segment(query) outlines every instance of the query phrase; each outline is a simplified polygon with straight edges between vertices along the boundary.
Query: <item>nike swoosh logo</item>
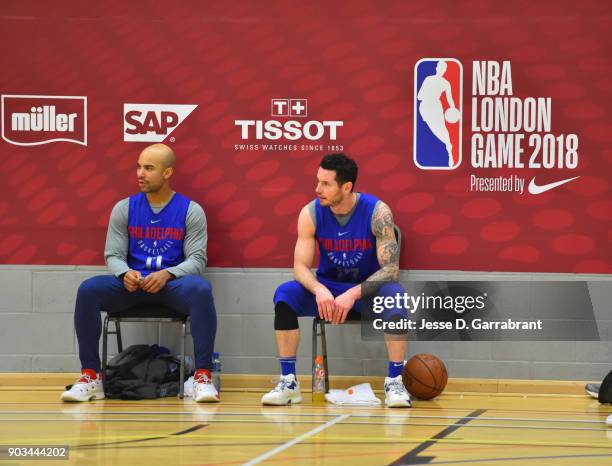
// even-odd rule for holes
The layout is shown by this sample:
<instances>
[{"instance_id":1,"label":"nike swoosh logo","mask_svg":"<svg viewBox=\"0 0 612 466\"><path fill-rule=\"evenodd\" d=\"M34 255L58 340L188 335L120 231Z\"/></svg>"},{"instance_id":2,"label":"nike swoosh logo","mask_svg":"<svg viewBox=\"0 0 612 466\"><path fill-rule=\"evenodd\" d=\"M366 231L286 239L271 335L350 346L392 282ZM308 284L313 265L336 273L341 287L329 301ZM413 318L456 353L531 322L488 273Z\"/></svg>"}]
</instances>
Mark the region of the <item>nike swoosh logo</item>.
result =
<instances>
[{"instance_id":1,"label":"nike swoosh logo","mask_svg":"<svg viewBox=\"0 0 612 466\"><path fill-rule=\"evenodd\" d=\"M339 236L343 236L347 234L349 233L347 232L340 233L339 231L338 236L341 237Z\"/></svg>"},{"instance_id":2,"label":"nike swoosh logo","mask_svg":"<svg viewBox=\"0 0 612 466\"><path fill-rule=\"evenodd\" d=\"M150 222L153 224L157 223L161 221L161 219L157 219L159 220L151 220Z\"/></svg>"},{"instance_id":3,"label":"nike swoosh logo","mask_svg":"<svg viewBox=\"0 0 612 466\"><path fill-rule=\"evenodd\" d=\"M536 195L540 194L555 188L569 182L575 180L581 176L571 178L543 185L537 185L535 182L535 177L531 179L528 189L529 193Z\"/></svg>"}]
</instances>

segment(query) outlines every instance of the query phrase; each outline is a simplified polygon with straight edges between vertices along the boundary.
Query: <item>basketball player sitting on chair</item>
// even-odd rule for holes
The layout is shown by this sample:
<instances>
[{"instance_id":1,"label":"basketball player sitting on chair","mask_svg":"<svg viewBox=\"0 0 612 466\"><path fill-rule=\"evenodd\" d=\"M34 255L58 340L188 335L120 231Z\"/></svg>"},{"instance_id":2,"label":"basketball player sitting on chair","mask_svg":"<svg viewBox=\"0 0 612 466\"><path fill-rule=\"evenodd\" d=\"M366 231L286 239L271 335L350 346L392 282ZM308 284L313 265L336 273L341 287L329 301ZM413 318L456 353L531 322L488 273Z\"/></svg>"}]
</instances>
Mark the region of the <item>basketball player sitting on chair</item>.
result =
<instances>
[{"instance_id":1,"label":"basketball player sitting on chair","mask_svg":"<svg viewBox=\"0 0 612 466\"><path fill-rule=\"evenodd\" d=\"M301 402L302 398L295 370L299 335L298 316L317 316L335 324L343 323L351 309L359 313L363 297L372 293L390 295L403 290L395 281L399 274L399 248L395 237L392 213L387 205L372 195L353 192L358 170L356 163L343 154L332 154L323 157L317 174L316 199L301 209L298 220L298 235L294 255L294 281L287 282L278 287L274 296L275 312L274 324L282 376L276 387L262 398L263 405L284 405ZM410 407L410 397L403 384L401 375L406 345L405 338L384 334L389 358L388 376L385 380L386 405L390 407ZM315 276L311 270L317 241L320 249L320 264ZM391 310L405 317L406 310ZM389 282L378 289L382 282Z\"/></svg>"},{"instance_id":2,"label":"basketball player sitting on chair","mask_svg":"<svg viewBox=\"0 0 612 466\"><path fill-rule=\"evenodd\" d=\"M219 396L211 380L212 356L217 322L211 286L201 275L205 269L207 236L205 215L200 205L171 189L170 182L174 170L175 155L167 145L155 144L143 149L137 163L137 176L140 192L117 203L112 211L108 228L105 251L106 264L113 275L96 276L84 281L78 289L75 310L75 324L82 370L81 378L60 396L63 401L85 401L105 398L100 376L101 364L98 349L101 330L101 311L118 312L134 306L147 305L161 305L190 316L196 359L193 396L196 402L219 402Z\"/></svg>"}]
</instances>

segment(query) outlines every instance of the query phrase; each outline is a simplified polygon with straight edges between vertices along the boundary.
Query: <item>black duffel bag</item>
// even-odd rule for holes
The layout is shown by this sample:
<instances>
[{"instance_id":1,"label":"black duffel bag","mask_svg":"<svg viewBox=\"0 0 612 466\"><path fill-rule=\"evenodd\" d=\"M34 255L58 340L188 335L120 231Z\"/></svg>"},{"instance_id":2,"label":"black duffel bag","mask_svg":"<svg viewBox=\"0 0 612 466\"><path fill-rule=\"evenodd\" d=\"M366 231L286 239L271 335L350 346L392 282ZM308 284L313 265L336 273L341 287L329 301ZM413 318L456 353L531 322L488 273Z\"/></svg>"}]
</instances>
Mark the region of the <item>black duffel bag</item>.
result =
<instances>
[{"instance_id":1,"label":"black duffel bag","mask_svg":"<svg viewBox=\"0 0 612 466\"><path fill-rule=\"evenodd\" d=\"M124 399L128 400L151 399L178 395L180 386L180 361L176 358L161 351L158 345L132 345L114 357L107 365L103 382L105 396L112 399Z\"/></svg>"}]
</instances>

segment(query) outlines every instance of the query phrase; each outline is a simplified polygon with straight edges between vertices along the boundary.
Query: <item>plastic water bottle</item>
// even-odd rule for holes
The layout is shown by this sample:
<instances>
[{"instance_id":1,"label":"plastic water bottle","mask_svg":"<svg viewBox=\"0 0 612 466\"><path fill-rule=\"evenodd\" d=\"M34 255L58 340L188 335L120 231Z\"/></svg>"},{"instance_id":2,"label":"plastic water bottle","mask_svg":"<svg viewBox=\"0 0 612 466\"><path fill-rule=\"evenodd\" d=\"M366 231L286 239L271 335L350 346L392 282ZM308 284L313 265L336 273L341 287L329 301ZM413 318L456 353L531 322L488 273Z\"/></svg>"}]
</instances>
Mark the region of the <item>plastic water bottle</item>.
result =
<instances>
[{"instance_id":1,"label":"plastic water bottle","mask_svg":"<svg viewBox=\"0 0 612 466\"><path fill-rule=\"evenodd\" d=\"M314 404L325 404L325 370L323 362L323 358L321 355L317 355L315 359L315 364L313 370L312 402Z\"/></svg>"},{"instance_id":2,"label":"plastic water bottle","mask_svg":"<svg viewBox=\"0 0 612 466\"><path fill-rule=\"evenodd\" d=\"M195 363L193 357L190 355L185 355L185 367L184 372L186 377L188 378L190 374L193 374L195 367Z\"/></svg>"},{"instance_id":3,"label":"plastic water bottle","mask_svg":"<svg viewBox=\"0 0 612 466\"><path fill-rule=\"evenodd\" d=\"M220 352L213 352L213 357L212 362L213 366L212 375L212 380L213 384L218 392L221 392L221 375L222 367L220 357Z\"/></svg>"}]
</instances>

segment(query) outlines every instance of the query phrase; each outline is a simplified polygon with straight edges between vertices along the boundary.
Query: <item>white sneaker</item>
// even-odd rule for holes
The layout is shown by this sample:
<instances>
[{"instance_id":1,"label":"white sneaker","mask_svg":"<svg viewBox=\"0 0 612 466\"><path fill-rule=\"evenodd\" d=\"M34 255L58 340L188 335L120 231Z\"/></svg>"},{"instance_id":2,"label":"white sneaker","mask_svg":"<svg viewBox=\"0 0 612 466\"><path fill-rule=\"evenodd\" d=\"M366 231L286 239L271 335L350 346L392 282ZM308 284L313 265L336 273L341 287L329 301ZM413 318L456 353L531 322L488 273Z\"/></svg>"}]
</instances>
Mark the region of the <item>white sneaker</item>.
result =
<instances>
[{"instance_id":1,"label":"white sneaker","mask_svg":"<svg viewBox=\"0 0 612 466\"><path fill-rule=\"evenodd\" d=\"M70 388L62 393L61 398L62 401L73 401L82 402L91 400L104 399L105 397L101 380L99 375L93 380L89 374L82 374L79 380L73 384Z\"/></svg>"},{"instance_id":2,"label":"white sneaker","mask_svg":"<svg viewBox=\"0 0 612 466\"><path fill-rule=\"evenodd\" d=\"M294 374L290 374L286 376L281 376L275 388L263 396L261 401L263 405L271 405L280 406L299 403L302 401L302 398L298 382Z\"/></svg>"},{"instance_id":3,"label":"white sneaker","mask_svg":"<svg viewBox=\"0 0 612 466\"><path fill-rule=\"evenodd\" d=\"M213 402L215 403L220 401L220 397L217 391L212 382L212 379L204 373L200 373L197 379L194 378L193 387L193 397L196 402Z\"/></svg>"},{"instance_id":4,"label":"white sneaker","mask_svg":"<svg viewBox=\"0 0 612 466\"><path fill-rule=\"evenodd\" d=\"M385 403L387 407L402 407L407 408L411 407L410 396L403 383L401 374L395 378L387 377L386 376L384 385L385 395Z\"/></svg>"}]
</instances>

